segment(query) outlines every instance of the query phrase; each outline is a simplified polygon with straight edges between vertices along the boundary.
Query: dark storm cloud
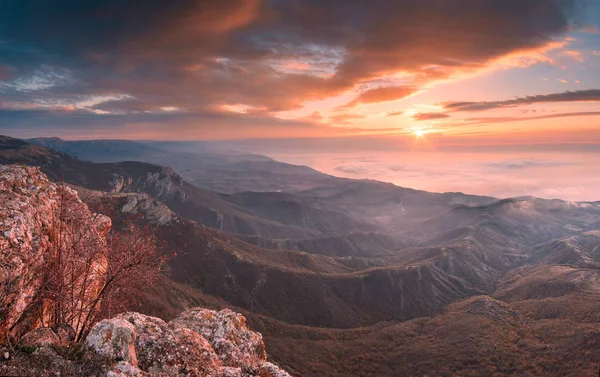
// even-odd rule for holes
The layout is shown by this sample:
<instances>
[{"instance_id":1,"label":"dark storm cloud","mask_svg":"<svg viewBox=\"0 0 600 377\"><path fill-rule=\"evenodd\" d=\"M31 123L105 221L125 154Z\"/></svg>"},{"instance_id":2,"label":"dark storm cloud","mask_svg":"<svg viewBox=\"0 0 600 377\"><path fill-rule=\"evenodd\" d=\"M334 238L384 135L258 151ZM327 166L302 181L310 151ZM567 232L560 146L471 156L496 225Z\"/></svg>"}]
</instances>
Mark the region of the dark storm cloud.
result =
<instances>
[{"instance_id":1,"label":"dark storm cloud","mask_svg":"<svg viewBox=\"0 0 600 377\"><path fill-rule=\"evenodd\" d=\"M0 5L0 101L3 108L35 108L50 103L57 108L75 107L77 111L54 111L50 119L69 118L63 122L83 121L78 114L89 112L95 122L104 120L107 127L120 127L116 114L126 123L144 112L144 117L165 120L160 108L178 108L168 118L193 121L196 128L213 127L220 117L211 117L211 124L198 121L205 112L229 118L227 113L213 111L225 105L245 105L251 109L246 112L271 124L273 119L268 112L296 109L305 101L322 99L351 89L371 80L380 80L388 74L401 72L415 76L414 82L395 91L388 88L371 88L358 97L352 104L370 103L402 98L429 81L449 77L455 71L481 69L494 59L525 49L539 48L569 30L577 10L577 0L355 0L290 0L143 0L1 0ZM19 115L32 114L31 123L38 121L33 111Z\"/></svg>"},{"instance_id":2,"label":"dark storm cloud","mask_svg":"<svg viewBox=\"0 0 600 377\"><path fill-rule=\"evenodd\" d=\"M589 89L591 90L569 91L561 93L556 93L544 95L538 95L522 97L513 100L495 101L465 102L455 102L445 104L444 108L449 111L481 111L500 108L505 108L538 103L563 102L600 102L600 89Z\"/></svg>"}]
</instances>

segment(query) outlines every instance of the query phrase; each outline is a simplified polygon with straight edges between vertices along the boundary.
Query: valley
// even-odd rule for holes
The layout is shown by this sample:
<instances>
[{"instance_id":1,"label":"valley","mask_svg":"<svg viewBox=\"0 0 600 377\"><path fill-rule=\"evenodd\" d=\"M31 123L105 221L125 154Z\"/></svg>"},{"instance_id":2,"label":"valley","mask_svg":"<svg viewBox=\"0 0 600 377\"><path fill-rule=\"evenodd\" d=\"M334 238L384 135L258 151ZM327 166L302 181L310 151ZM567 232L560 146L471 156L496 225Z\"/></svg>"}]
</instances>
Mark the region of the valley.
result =
<instances>
[{"instance_id":1,"label":"valley","mask_svg":"<svg viewBox=\"0 0 600 377\"><path fill-rule=\"evenodd\" d=\"M600 202L572 202L526 197L502 199L458 193L430 193L370 180L354 180L326 175L309 168L281 163L262 156L219 152L174 152L159 145L120 141L71 142L58 139L21 140L0 136L0 163L38 166L50 179L71 185L92 210L110 217L117 232L122 222L132 218L155 230L169 259L164 281L136 304L148 314L170 319L193 303L218 309L231 307L247 316L251 328L264 333L268 354L295 376L507 375L596 375L600 349Z\"/></svg>"}]
</instances>

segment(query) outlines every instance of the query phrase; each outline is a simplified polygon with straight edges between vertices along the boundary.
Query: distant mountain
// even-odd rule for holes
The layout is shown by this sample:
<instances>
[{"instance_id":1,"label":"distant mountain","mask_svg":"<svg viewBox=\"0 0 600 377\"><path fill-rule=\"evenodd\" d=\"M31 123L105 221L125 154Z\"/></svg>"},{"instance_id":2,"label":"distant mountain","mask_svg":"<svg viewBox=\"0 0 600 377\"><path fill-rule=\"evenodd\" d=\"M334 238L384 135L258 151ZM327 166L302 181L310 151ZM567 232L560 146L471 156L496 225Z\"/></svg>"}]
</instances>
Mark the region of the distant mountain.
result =
<instances>
[{"instance_id":1,"label":"distant mountain","mask_svg":"<svg viewBox=\"0 0 600 377\"><path fill-rule=\"evenodd\" d=\"M220 151L209 148L198 148L195 142L193 149L187 142L141 142L122 140L98 140L68 141L57 138L35 138L26 141L30 143L73 155L83 160L98 162L140 161L169 166L188 181L201 188L224 193L234 193L248 191L274 191L295 192L321 185L337 178L326 175L308 167L289 164L276 161L264 156L253 154Z\"/></svg>"},{"instance_id":2,"label":"distant mountain","mask_svg":"<svg viewBox=\"0 0 600 377\"><path fill-rule=\"evenodd\" d=\"M170 168L141 162L95 163L83 161L66 154L5 137L0 140L0 163L23 163L38 166L52 179L91 189L114 193L123 192L144 192L162 201L174 211L183 216L208 226L233 233L263 236L273 238L304 238L332 233L341 233L363 229L374 229L370 224L363 223L331 210L318 208L298 199L288 200L279 200L276 193L270 194L248 193L243 196L250 203L254 203L252 207L246 206L235 196L222 195L198 188L186 182ZM294 202L294 211L288 211L287 216L281 216L281 209Z\"/></svg>"},{"instance_id":3,"label":"distant mountain","mask_svg":"<svg viewBox=\"0 0 600 377\"><path fill-rule=\"evenodd\" d=\"M164 151L137 142L125 140L93 140L76 142L66 141L55 137L50 138L37 138L25 140L30 143L41 146L61 152L70 154L86 161L103 162L107 162L130 161L134 160L139 161L141 157L148 156L155 156L156 159L169 154Z\"/></svg>"}]
</instances>

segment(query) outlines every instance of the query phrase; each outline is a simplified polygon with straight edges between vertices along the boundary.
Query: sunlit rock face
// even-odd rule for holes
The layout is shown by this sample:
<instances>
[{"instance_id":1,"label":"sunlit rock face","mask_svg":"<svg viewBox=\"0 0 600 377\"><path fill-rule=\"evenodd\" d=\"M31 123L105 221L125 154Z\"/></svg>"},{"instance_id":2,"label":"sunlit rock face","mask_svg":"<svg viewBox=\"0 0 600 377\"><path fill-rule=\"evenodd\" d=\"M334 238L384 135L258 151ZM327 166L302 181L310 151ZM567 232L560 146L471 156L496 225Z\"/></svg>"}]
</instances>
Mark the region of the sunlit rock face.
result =
<instances>
[{"instance_id":1,"label":"sunlit rock face","mask_svg":"<svg viewBox=\"0 0 600 377\"><path fill-rule=\"evenodd\" d=\"M139 368L156 376L175 376L190 373L194 375L216 377L222 374L221 364L217 356L207 341L200 335L188 329L171 326L160 319L133 312L129 312L116 317L132 324L136 330L135 347Z\"/></svg>"},{"instance_id":2,"label":"sunlit rock face","mask_svg":"<svg viewBox=\"0 0 600 377\"><path fill-rule=\"evenodd\" d=\"M242 315L226 309L219 312L200 308L193 308L182 313L179 317L168 323L160 319L134 312L124 313L112 319L102 321L95 326L85 340L89 350L104 356L113 363L108 375L113 376L145 375L156 376L250 377L291 377L288 373L268 361L261 334L249 330Z\"/></svg>"},{"instance_id":3,"label":"sunlit rock face","mask_svg":"<svg viewBox=\"0 0 600 377\"><path fill-rule=\"evenodd\" d=\"M176 318L171 323L178 326L185 327L197 332L206 338L217 352L222 363L226 366L230 367L253 366L258 366L261 362L266 361L266 353L265 348L261 334L248 330L245 323L245 318L240 314L227 309L218 312L211 310L199 308L195 308L186 311Z\"/></svg>"},{"instance_id":4,"label":"sunlit rock face","mask_svg":"<svg viewBox=\"0 0 600 377\"><path fill-rule=\"evenodd\" d=\"M43 265L59 251L68 255L72 268L60 276L66 281L74 282L66 300L75 307L86 307L95 292L103 286L107 264L107 253L106 236L111 227L111 221L108 217L91 213L87 206L80 200L76 192L68 187L51 183L38 168L15 165L0 165L0 342L9 334L18 336L38 327L54 325L57 319L51 316L54 303L47 295L41 296L41 286L47 270ZM84 310L77 315L61 320L77 330L88 311ZM79 284L85 280L87 284Z\"/></svg>"}]
</instances>

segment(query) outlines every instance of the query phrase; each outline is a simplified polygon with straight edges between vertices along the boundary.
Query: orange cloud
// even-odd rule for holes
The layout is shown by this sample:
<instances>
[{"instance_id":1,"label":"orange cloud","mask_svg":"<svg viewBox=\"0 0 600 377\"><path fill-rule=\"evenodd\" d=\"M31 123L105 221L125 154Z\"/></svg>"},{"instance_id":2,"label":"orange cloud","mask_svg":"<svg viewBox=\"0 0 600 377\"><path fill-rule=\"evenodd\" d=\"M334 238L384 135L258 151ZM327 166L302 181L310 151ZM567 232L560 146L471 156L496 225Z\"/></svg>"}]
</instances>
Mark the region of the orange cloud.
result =
<instances>
[{"instance_id":1,"label":"orange cloud","mask_svg":"<svg viewBox=\"0 0 600 377\"><path fill-rule=\"evenodd\" d=\"M217 33L224 33L247 25L257 17L260 9L261 0L221 0L218 2L197 2L196 8L189 11L188 16L178 21L176 28L191 31L202 32L207 31Z\"/></svg>"},{"instance_id":2,"label":"orange cloud","mask_svg":"<svg viewBox=\"0 0 600 377\"><path fill-rule=\"evenodd\" d=\"M290 61L280 66L283 68L288 70L303 71L311 69L312 65L298 61Z\"/></svg>"},{"instance_id":3,"label":"orange cloud","mask_svg":"<svg viewBox=\"0 0 600 377\"><path fill-rule=\"evenodd\" d=\"M432 120L449 118L451 116L450 115L443 113L417 113L412 116L412 119L418 121Z\"/></svg>"},{"instance_id":4,"label":"orange cloud","mask_svg":"<svg viewBox=\"0 0 600 377\"><path fill-rule=\"evenodd\" d=\"M360 94L352 101L343 107L353 107L360 104L370 104L398 100L411 96L419 91L418 87L401 85L403 86L399 86L381 87L365 91Z\"/></svg>"},{"instance_id":5,"label":"orange cloud","mask_svg":"<svg viewBox=\"0 0 600 377\"><path fill-rule=\"evenodd\" d=\"M404 111L393 111L395 112L390 112L386 113L386 116L389 117L393 116L397 116L401 115L405 113Z\"/></svg>"},{"instance_id":6,"label":"orange cloud","mask_svg":"<svg viewBox=\"0 0 600 377\"><path fill-rule=\"evenodd\" d=\"M362 119L366 118L366 116L358 114L339 114L330 117L330 120L332 124L347 124L351 122L349 121L355 120Z\"/></svg>"},{"instance_id":7,"label":"orange cloud","mask_svg":"<svg viewBox=\"0 0 600 377\"><path fill-rule=\"evenodd\" d=\"M569 57L577 61L582 62L584 61L583 55L581 51L573 50L565 50L561 52L561 55Z\"/></svg>"},{"instance_id":8,"label":"orange cloud","mask_svg":"<svg viewBox=\"0 0 600 377\"><path fill-rule=\"evenodd\" d=\"M186 111L160 111L156 122L181 117L197 128L213 129L219 116L237 127L241 138L252 133L240 118L272 119L266 115L302 110L309 103L301 117L319 109L324 120L347 122L355 115L342 113L351 107L404 99L439 82L475 75L489 70L510 67L527 67L540 62L556 64L548 53L566 46L570 40L555 40L571 30L572 1L503 0L501 13L495 0L424 0L405 2L392 0L320 1L294 0L290 1L232 0L209 1L189 0L168 2L147 0L141 8L136 0L105 2L83 2L70 13L61 11L72 4L70 0L54 0L22 13L27 19L11 21L15 26L10 43L28 46L70 63L83 85L73 85L48 94L48 102L60 97L76 98L105 93L124 93L136 101L116 101L92 106L98 116L107 111L126 115L153 112L162 108L178 108ZM0 25L8 17L19 17L20 13L9 16L0 12ZM33 102L35 98L15 98L11 101ZM327 107L309 106L319 101L327 102ZM114 122L115 117L105 117L107 123ZM44 64L40 59L31 65Z\"/></svg>"},{"instance_id":9,"label":"orange cloud","mask_svg":"<svg viewBox=\"0 0 600 377\"><path fill-rule=\"evenodd\" d=\"M580 30L586 33L593 34L600 34L600 29L595 25L591 25L587 26Z\"/></svg>"},{"instance_id":10,"label":"orange cloud","mask_svg":"<svg viewBox=\"0 0 600 377\"><path fill-rule=\"evenodd\" d=\"M560 65L556 60L549 56L549 53L558 49L564 48L570 41L566 38L558 41L551 40L541 45L530 48L518 49L510 52L498 58L490 64L490 68L496 68L499 66L503 66L523 68L527 68L539 63L546 63L551 65L560 66Z\"/></svg>"}]
</instances>

